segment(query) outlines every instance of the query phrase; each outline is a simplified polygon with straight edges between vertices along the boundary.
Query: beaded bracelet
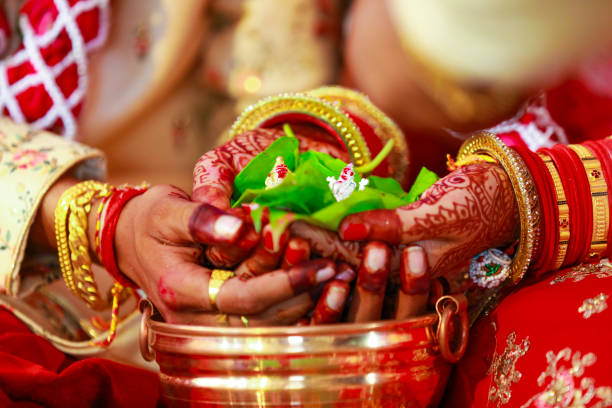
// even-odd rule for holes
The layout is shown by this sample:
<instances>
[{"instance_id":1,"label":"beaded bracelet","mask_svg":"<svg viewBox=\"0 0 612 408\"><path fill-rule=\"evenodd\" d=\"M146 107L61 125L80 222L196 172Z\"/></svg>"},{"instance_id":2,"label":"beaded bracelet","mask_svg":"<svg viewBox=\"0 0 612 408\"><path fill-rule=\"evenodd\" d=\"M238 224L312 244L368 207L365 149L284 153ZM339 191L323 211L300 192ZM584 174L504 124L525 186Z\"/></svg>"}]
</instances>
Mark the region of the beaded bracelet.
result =
<instances>
[{"instance_id":1,"label":"beaded bracelet","mask_svg":"<svg viewBox=\"0 0 612 408\"><path fill-rule=\"evenodd\" d=\"M591 150L584 146L580 145L570 145L569 148L576 153L579 157L583 166L584 173L587 178L590 189L591 212L592 216L591 234L586 237L590 239L590 245L587 245L583 254L580 260L595 260L600 258L602 253L604 253L607 246L607 240L609 225L609 207L607 193L607 185L600 162L595 156Z\"/></svg>"},{"instance_id":2,"label":"beaded bracelet","mask_svg":"<svg viewBox=\"0 0 612 408\"><path fill-rule=\"evenodd\" d=\"M512 185L519 209L521 228L518 246L510 267L510 276L514 284L518 282L525 274L537 249L539 239L540 213L540 206L534 181L525 164L517 153L508 147L494 134L486 132L481 132L468 139L461 147L457 157L458 161L470 155L479 154L487 154L496 159L503 168L508 176Z\"/></svg>"}]
</instances>

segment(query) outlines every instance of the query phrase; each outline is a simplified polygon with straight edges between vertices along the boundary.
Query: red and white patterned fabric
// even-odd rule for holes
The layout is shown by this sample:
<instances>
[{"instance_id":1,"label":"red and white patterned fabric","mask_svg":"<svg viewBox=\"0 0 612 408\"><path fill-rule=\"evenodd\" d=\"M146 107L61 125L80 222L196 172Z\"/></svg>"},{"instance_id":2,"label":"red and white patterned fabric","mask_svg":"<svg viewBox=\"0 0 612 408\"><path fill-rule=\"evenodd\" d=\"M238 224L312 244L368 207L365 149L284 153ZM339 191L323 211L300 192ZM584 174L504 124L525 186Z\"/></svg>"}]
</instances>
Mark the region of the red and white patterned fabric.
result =
<instances>
[{"instance_id":1,"label":"red and white patterned fabric","mask_svg":"<svg viewBox=\"0 0 612 408\"><path fill-rule=\"evenodd\" d=\"M555 144L561 143L568 144L568 139L566 134L562 127L553 119L548 109L546 94L543 93L527 102L522 110L513 118L503 122L487 130L498 135L509 146L523 145L534 151L542 147L551 147Z\"/></svg>"},{"instance_id":2,"label":"red and white patterned fabric","mask_svg":"<svg viewBox=\"0 0 612 408\"><path fill-rule=\"evenodd\" d=\"M6 52L9 42L11 35L11 30L6 17L1 7L0 9L0 55Z\"/></svg>"},{"instance_id":3,"label":"red and white patterned fabric","mask_svg":"<svg viewBox=\"0 0 612 408\"><path fill-rule=\"evenodd\" d=\"M109 22L109 0L28 0L20 10L18 25L23 37L22 42L16 51L0 62L0 111L20 123L29 123L34 127L40 129L50 129L59 132L72 139L76 133L76 117L80 111L87 86L87 53L101 46L106 39Z\"/></svg>"}]
</instances>

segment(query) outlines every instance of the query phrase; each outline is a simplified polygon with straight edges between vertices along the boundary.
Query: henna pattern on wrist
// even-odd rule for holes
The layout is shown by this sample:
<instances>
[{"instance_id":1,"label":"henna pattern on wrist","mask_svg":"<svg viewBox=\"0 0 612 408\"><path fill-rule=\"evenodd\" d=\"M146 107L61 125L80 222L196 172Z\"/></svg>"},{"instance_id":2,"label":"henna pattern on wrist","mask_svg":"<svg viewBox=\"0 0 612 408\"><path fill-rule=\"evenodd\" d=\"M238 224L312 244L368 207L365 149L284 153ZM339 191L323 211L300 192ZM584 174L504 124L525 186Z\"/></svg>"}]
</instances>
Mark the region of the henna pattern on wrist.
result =
<instances>
[{"instance_id":1,"label":"henna pattern on wrist","mask_svg":"<svg viewBox=\"0 0 612 408\"><path fill-rule=\"evenodd\" d=\"M443 253L439 254L438 260L431 270L435 272L448 271L485 249L492 247L501 247L509 244L518 237L519 215L513 190L507 175L499 166L490 164L474 164L460 169L442 179L424 193L420 200L407 208L398 210L403 236L420 236L441 241L455 241L457 245L448 245ZM420 209L415 217L415 208Z\"/></svg>"}]
</instances>

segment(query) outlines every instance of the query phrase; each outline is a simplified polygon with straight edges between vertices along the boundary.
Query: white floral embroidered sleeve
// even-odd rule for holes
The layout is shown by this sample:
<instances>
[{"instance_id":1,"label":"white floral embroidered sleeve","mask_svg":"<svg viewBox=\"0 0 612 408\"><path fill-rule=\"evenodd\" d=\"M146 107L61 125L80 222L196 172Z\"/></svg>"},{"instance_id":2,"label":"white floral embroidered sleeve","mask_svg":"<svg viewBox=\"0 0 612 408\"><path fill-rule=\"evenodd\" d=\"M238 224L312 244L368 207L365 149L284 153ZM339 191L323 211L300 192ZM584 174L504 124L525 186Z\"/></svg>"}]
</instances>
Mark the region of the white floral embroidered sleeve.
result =
<instances>
[{"instance_id":1,"label":"white floral embroidered sleeve","mask_svg":"<svg viewBox=\"0 0 612 408\"><path fill-rule=\"evenodd\" d=\"M29 231L41 200L48 189L59 177L69 171L81 179L99 178L104 175L105 167L104 157L100 151L65 139L48 132L33 130L25 125L19 125L6 118L0 118L0 191L3 196L0 202L0 293L16 297L20 288L19 270L24 257Z\"/></svg>"}]
</instances>

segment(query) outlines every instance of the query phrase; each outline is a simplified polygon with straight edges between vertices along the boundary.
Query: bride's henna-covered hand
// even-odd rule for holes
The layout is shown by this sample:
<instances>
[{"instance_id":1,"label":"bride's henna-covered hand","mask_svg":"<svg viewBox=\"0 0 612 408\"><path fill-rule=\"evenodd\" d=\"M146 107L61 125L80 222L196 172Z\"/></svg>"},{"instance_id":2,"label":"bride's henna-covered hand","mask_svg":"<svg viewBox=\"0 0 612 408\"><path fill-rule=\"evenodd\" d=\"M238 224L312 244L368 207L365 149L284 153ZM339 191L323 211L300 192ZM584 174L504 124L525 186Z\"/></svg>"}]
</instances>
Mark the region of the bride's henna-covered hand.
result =
<instances>
[{"instance_id":1,"label":"bride's henna-covered hand","mask_svg":"<svg viewBox=\"0 0 612 408\"><path fill-rule=\"evenodd\" d=\"M193 174L193 185L192 200L210 204L222 209L230 209L230 201L233 191L233 183L236 176L253 158L264 150L274 141L285 134L283 130L274 128L270 129L254 129L237 136L226 143L202 155L195 166ZM301 152L312 150L327 153L333 156L348 161L348 154L333 141L330 136L314 127L302 125L292 125L292 129L295 135L299 140L299 147Z\"/></svg>"},{"instance_id":2,"label":"bride's henna-covered hand","mask_svg":"<svg viewBox=\"0 0 612 408\"><path fill-rule=\"evenodd\" d=\"M192 200L210 204L222 209L229 209L233 188L234 178L255 156L263 151L276 139L286 134L280 129L256 129L244 133L232 139L223 145L204 154L195 165L193 176L193 187ZM265 251L255 251L246 262L245 259L259 242L260 236L253 231L232 248L220 248L213 245L206 250L205 256L214 266L227 268L234 267L241 262L245 267L240 269L244 273L246 267L255 269L251 274L257 274L257 270L262 271L270 265L270 258ZM324 132L314 127L305 125L292 125L292 130L300 142L300 151L314 150L327 153L344 160L348 160L348 154L341 148ZM243 209L233 209L229 211L245 220L250 219ZM268 260L259 259L261 254Z\"/></svg>"},{"instance_id":3,"label":"bride's henna-covered hand","mask_svg":"<svg viewBox=\"0 0 612 408\"><path fill-rule=\"evenodd\" d=\"M493 164L473 164L457 170L440 180L424 193L420 200L410 205L393 210L375 210L351 215L345 218L340 226L339 233L343 239L366 241L379 240L393 245L404 244L417 244L425 250L433 277L453 272L458 267L480 252L488 248L506 246L518 238L519 216L513 191L509 179L501 167Z\"/></svg>"},{"instance_id":4,"label":"bride's henna-covered hand","mask_svg":"<svg viewBox=\"0 0 612 408\"><path fill-rule=\"evenodd\" d=\"M168 321L176 323L217 324L217 314L222 313L234 315L229 323L243 325L239 315L246 315L251 325L291 324L302 317L313 307L313 300L307 295L310 290L333 278L335 274L335 263L324 260L314 260L245 280L236 277L228 280L221 286L216 299L217 312L209 300L208 290L211 271L198 264L201 254L201 244L209 245L214 244L221 248L235 245L245 233L245 221L211 205L192 202L184 192L172 186L156 186L128 202L119 218L115 240L117 261L120 270L143 289Z\"/></svg>"}]
</instances>

